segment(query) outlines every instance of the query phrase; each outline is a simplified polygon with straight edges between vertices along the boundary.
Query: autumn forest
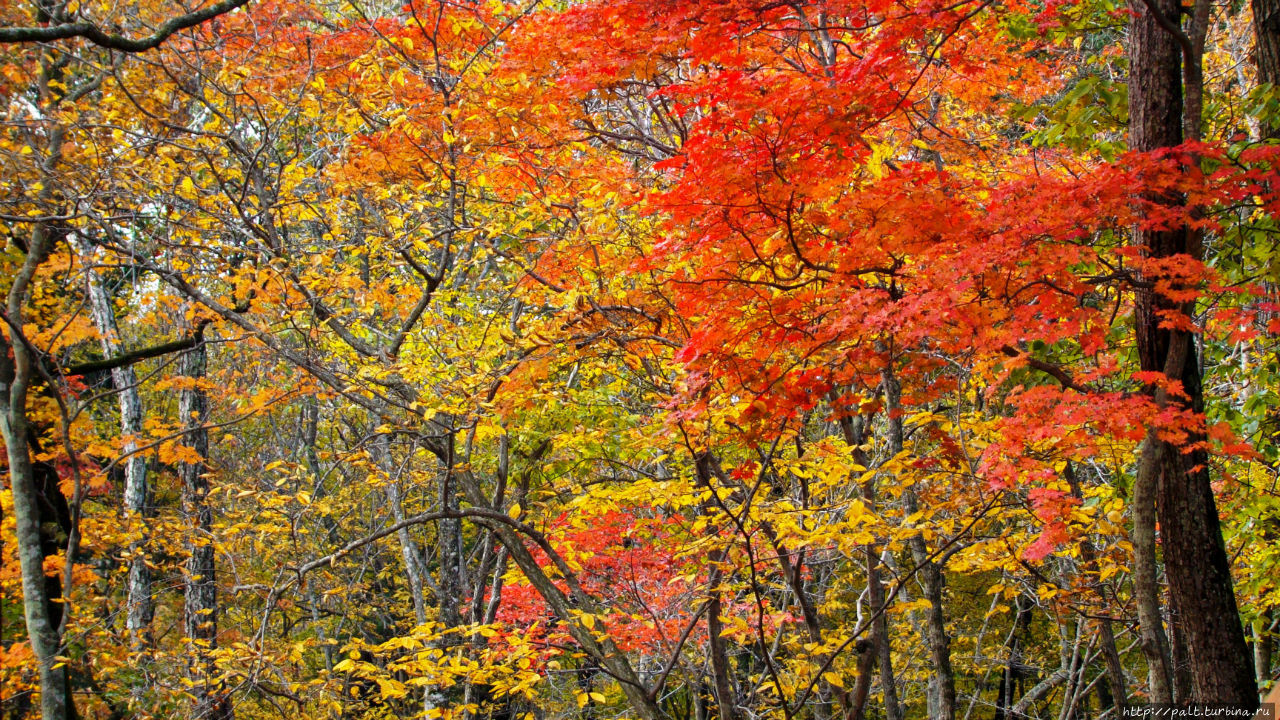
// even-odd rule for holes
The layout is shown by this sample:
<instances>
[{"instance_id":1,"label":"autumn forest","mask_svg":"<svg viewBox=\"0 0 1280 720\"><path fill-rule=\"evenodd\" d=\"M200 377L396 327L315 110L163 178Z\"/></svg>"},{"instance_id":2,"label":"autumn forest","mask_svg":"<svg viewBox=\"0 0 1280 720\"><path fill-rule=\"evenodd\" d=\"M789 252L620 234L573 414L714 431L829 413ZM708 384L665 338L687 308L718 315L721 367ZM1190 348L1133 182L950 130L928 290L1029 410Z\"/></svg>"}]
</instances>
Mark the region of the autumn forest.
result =
<instances>
[{"instance_id":1,"label":"autumn forest","mask_svg":"<svg viewBox=\"0 0 1280 720\"><path fill-rule=\"evenodd\" d=\"M0 719L886 720L1122 720L1150 704L1232 703L1249 716L1280 675L1280 0L439 0L0 0Z\"/></svg>"}]
</instances>

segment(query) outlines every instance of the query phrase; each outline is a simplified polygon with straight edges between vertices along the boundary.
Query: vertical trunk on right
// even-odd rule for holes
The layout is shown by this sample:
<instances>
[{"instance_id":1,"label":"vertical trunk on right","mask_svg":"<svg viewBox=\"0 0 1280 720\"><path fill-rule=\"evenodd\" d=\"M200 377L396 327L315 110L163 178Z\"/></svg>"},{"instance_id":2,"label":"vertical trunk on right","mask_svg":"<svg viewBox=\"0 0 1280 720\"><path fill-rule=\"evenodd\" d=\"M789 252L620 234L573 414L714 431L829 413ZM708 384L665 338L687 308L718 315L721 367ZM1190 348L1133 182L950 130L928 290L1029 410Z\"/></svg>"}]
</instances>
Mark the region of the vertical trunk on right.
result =
<instances>
[{"instance_id":1,"label":"vertical trunk on right","mask_svg":"<svg viewBox=\"0 0 1280 720\"><path fill-rule=\"evenodd\" d=\"M1153 474L1157 479L1156 505L1171 596L1183 619L1194 680L1194 699L1203 702L1225 702L1252 705L1257 703L1256 688L1240 621L1208 471L1208 457L1203 448L1187 452L1183 446L1171 444L1149 433L1148 440L1159 452L1143 451L1138 476ZM1132 6L1129 55L1130 149L1143 152L1178 146L1183 140L1182 48L1173 33L1161 25L1178 27L1182 8L1177 0L1135 0ZM1141 370L1160 372L1182 384L1188 408L1201 413L1203 404L1201 377L1193 336L1185 330L1161 327L1169 313L1192 314L1194 306L1175 303L1154 291L1148 282L1135 289L1135 332ZM1200 260L1199 244L1185 226L1135 232L1134 241L1148 258L1161 259L1184 255ZM1180 402L1151 387L1150 393L1158 404ZM1181 205L1181 197L1165 195L1151 199L1170 206ZM1201 448L1203 437L1192 433L1188 445Z\"/></svg>"},{"instance_id":2,"label":"vertical trunk on right","mask_svg":"<svg viewBox=\"0 0 1280 720\"><path fill-rule=\"evenodd\" d=\"M1251 5L1254 23L1256 78L1260 84L1269 84L1274 88L1280 85L1280 0L1252 0ZM1266 608L1263 615L1265 622L1259 621L1255 626L1254 658L1256 679L1260 683L1269 680L1276 625L1273 608ZM1261 126L1262 139L1280 139L1280 120L1273 119ZM1274 532L1272 525L1268 530Z\"/></svg>"},{"instance_id":3,"label":"vertical trunk on right","mask_svg":"<svg viewBox=\"0 0 1280 720\"><path fill-rule=\"evenodd\" d=\"M1255 56L1258 83L1274 85L1280 84L1280 0L1252 0L1251 4L1254 22L1255 46ZM1262 126L1262 135L1264 139L1280 139L1280 123L1274 120Z\"/></svg>"},{"instance_id":4,"label":"vertical trunk on right","mask_svg":"<svg viewBox=\"0 0 1280 720\"><path fill-rule=\"evenodd\" d=\"M1274 646L1274 635L1276 628L1275 617L1273 608L1267 608L1254 623L1253 629L1254 663L1255 675L1261 694L1262 684L1271 680L1271 669Z\"/></svg>"}]
</instances>

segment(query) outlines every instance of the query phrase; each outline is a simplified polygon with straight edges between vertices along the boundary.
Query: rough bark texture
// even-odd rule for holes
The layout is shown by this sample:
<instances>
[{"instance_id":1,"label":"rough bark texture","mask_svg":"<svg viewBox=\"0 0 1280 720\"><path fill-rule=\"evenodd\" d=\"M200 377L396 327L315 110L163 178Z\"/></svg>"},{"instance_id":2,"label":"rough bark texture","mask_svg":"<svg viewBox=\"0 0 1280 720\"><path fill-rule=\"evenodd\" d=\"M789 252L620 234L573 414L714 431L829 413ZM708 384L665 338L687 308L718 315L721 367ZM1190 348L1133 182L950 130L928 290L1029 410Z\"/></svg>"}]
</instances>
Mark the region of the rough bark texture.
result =
<instances>
[{"instance_id":1,"label":"rough bark texture","mask_svg":"<svg viewBox=\"0 0 1280 720\"><path fill-rule=\"evenodd\" d=\"M406 578L410 591L416 622L422 626L427 620L423 578L425 565L422 559L420 549L407 527L399 529L397 536L405 566ZM398 523L404 521L403 498L399 481L395 478L395 470L390 451L389 435L376 435L371 444L371 450L375 457L375 461L387 476L386 498L394 519Z\"/></svg>"},{"instance_id":2,"label":"rough bark texture","mask_svg":"<svg viewBox=\"0 0 1280 720\"><path fill-rule=\"evenodd\" d=\"M1154 471L1157 478L1157 510L1171 595L1182 616L1195 684L1194 699L1204 702L1256 703L1256 687L1235 599L1204 449L1190 452L1159 439L1160 453L1143 453L1138 474ZM1162 27L1157 12L1164 16L1164 24L1176 23L1182 9L1176 0L1134 2L1130 31L1130 148L1142 152L1179 145L1183 136L1182 50L1173 34ZM1161 372L1181 382L1192 410L1202 411L1201 374L1192 337L1185 331L1161 328L1162 311L1176 310L1190 314L1193 308L1173 304L1144 285L1136 290L1135 331L1141 369ZM1187 253L1198 259L1201 252L1185 227L1167 230L1135 232L1134 242L1150 257L1161 258ZM1175 205L1181 198L1161 197L1159 201Z\"/></svg>"},{"instance_id":3,"label":"rough bark texture","mask_svg":"<svg viewBox=\"0 0 1280 720\"><path fill-rule=\"evenodd\" d=\"M1255 56L1258 82L1274 85L1280 84L1280 0L1252 0L1251 4L1254 20L1255 46ZM1262 134L1264 138L1280 139L1280 122L1275 122L1262 128Z\"/></svg>"},{"instance_id":4,"label":"rough bark texture","mask_svg":"<svg viewBox=\"0 0 1280 720\"><path fill-rule=\"evenodd\" d=\"M119 403L121 436L125 439L121 446L125 479L123 497L126 522L136 527L144 523L148 513L149 490L146 458L137 452L137 438L141 437L143 416L136 374L132 366L124 366L110 370ZM150 645L149 635L153 612L151 593L151 573L145 560L145 535L132 544L127 589L127 607L126 626L135 641ZM93 319L99 333L103 352L108 357L121 355L122 348L114 306L97 274L89 273L88 292Z\"/></svg>"},{"instance_id":5,"label":"rough bark texture","mask_svg":"<svg viewBox=\"0 0 1280 720\"><path fill-rule=\"evenodd\" d=\"M193 720L226 720L233 716L230 700L212 680L218 674L209 653L217 646L218 612L215 555L212 532L212 511L208 503L209 486L206 462L179 462L177 470L182 484L182 512L190 533L188 544L189 555L184 590L184 629L190 641L190 670L194 683L191 690L194 700L189 714ZM202 342L181 359L181 373L193 383L180 391L179 414L186 432L184 443L203 458L207 458L209 450L208 432L205 426L209 410L207 393L198 383L204 380L207 370L207 347Z\"/></svg>"},{"instance_id":6,"label":"rough bark texture","mask_svg":"<svg viewBox=\"0 0 1280 720\"><path fill-rule=\"evenodd\" d=\"M709 559L712 565L711 575L708 583L710 587L709 592L707 614L707 627L715 694L720 720L736 720L736 698L733 690L726 648L722 637L723 627L721 620L722 606L721 592L717 586L721 580L719 566L723 562L722 551L716 550Z\"/></svg>"}]
</instances>

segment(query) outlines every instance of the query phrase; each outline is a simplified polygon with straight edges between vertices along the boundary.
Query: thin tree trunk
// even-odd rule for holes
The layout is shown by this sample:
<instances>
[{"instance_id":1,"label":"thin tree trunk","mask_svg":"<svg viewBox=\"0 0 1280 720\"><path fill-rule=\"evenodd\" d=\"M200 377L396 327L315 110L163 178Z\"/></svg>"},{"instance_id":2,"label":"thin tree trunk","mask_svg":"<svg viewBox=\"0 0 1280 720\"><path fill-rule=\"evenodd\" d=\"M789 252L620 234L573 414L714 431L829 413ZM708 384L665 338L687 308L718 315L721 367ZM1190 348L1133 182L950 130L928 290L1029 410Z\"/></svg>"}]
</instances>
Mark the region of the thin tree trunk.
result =
<instances>
[{"instance_id":1,"label":"thin tree trunk","mask_svg":"<svg viewBox=\"0 0 1280 720\"><path fill-rule=\"evenodd\" d=\"M902 720L903 714L897 694L897 681L892 660L892 651L886 606L887 594L881 579L879 549L868 545L864 550L868 576L868 592L872 610L879 613L872 624L872 639L877 657L882 697L886 720Z\"/></svg>"},{"instance_id":2,"label":"thin tree trunk","mask_svg":"<svg viewBox=\"0 0 1280 720\"><path fill-rule=\"evenodd\" d=\"M396 533L405 569L405 575L417 625L424 625L428 620L424 584L427 568L419 547L407 527L401 527ZM390 450L389 435L379 434L372 439L371 447L375 462L382 470L386 477L385 495L394 521L398 523L403 522L406 516L403 506L403 497ZM422 704L424 714L430 714L444 699L435 686L427 686L423 688ZM470 689L469 683L464 690L464 696ZM437 594L444 594L437 586Z\"/></svg>"},{"instance_id":3,"label":"thin tree trunk","mask_svg":"<svg viewBox=\"0 0 1280 720\"><path fill-rule=\"evenodd\" d=\"M858 658L857 669L858 674L853 688L849 694L849 708L845 716L851 720L864 720L866 716L866 706L870 691L874 668L877 662L874 640L867 648L859 648L860 654Z\"/></svg>"},{"instance_id":4,"label":"thin tree trunk","mask_svg":"<svg viewBox=\"0 0 1280 720\"><path fill-rule=\"evenodd\" d=\"M406 576L409 587L417 624L422 625L427 622L426 607L423 583L424 570L417 545L407 527L396 531L406 569ZM398 481L389 479L386 494L395 522L402 522L406 517L403 507L403 501Z\"/></svg>"},{"instance_id":5,"label":"thin tree trunk","mask_svg":"<svg viewBox=\"0 0 1280 720\"><path fill-rule=\"evenodd\" d=\"M1254 662L1255 676L1262 694L1262 684L1271 679L1271 668L1274 649L1274 636L1277 624L1273 608L1267 608L1258 619L1254 621L1253 629L1254 635Z\"/></svg>"},{"instance_id":6,"label":"thin tree trunk","mask_svg":"<svg viewBox=\"0 0 1280 720\"><path fill-rule=\"evenodd\" d=\"M736 699L732 684L724 640L722 636L723 626L721 619L722 605L721 592L718 586L721 579L720 565L723 561L723 550L716 550L710 557L711 569L708 581L709 589L707 616L708 641L716 699L720 720L737 720Z\"/></svg>"},{"instance_id":7,"label":"thin tree trunk","mask_svg":"<svg viewBox=\"0 0 1280 720\"><path fill-rule=\"evenodd\" d=\"M1127 687L1123 668L1116 644L1112 622L1109 617L1103 617L1099 623L1099 637L1105 662L1107 682L1105 687L1108 691L1111 705L1121 714L1127 705ZM1097 551L1092 541L1086 536L1081 540L1081 555L1087 571L1095 574L1098 570ZM1068 483L1074 498L1082 502L1084 498L1082 487L1073 465L1069 462L1064 471L1064 476ZM1106 603L1106 597L1095 583L1094 588L1100 600ZM1152 553L1149 560L1154 568L1154 535L1151 535ZM1153 505L1150 513L1154 513Z\"/></svg>"},{"instance_id":8,"label":"thin tree trunk","mask_svg":"<svg viewBox=\"0 0 1280 720\"><path fill-rule=\"evenodd\" d=\"M1280 85L1280 0L1252 0L1251 4L1255 42L1254 54L1258 83L1270 85L1274 88ZM1255 676L1259 684L1269 680L1276 625L1273 608L1267 608L1263 616L1266 621L1255 625ZM1280 139L1280 120L1261 125L1260 132L1262 139Z\"/></svg>"},{"instance_id":9,"label":"thin tree trunk","mask_svg":"<svg viewBox=\"0 0 1280 720\"><path fill-rule=\"evenodd\" d=\"M1138 475L1157 474L1157 509L1171 594L1183 618L1195 685L1195 700L1256 705L1257 691L1240 620L1208 470L1208 458L1198 433L1193 433L1186 445L1200 449L1188 450L1148 435L1148 444L1158 442L1161 453L1143 453ZM1164 26L1179 27L1181 8L1177 0L1135 0L1130 27L1130 148L1142 152L1177 146L1183 139L1184 113L1182 77L1183 45L1193 42L1184 35L1178 37ZM1161 327L1171 310L1189 316L1195 311L1191 305L1174 303L1145 285L1136 288L1135 332L1141 370L1163 372L1169 379L1181 381L1189 409L1199 414L1204 409L1201 376L1192 335L1184 330ZM1134 242L1150 258L1166 258L1187 254L1200 259L1200 245L1184 226L1171 229L1135 231ZM1182 198L1167 196L1152 199L1170 206L1182 204ZM1149 391L1159 404L1169 400L1154 388Z\"/></svg>"},{"instance_id":10,"label":"thin tree trunk","mask_svg":"<svg viewBox=\"0 0 1280 720\"><path fill-rule=\"evenodd\" d=\"M152 643L150 632L153 610L151 573L146 560L146 543L149 491L147 473L147 458L136 452L139 438L143 432L143 414L136 373L131 365L110 370L119 403L125 480L123 498L126 526L139 534L130 545L131 557L127 582L126 625L132 642L141 647L149 647ZM120 355L123 350L113 302L96 273L89 272L88 277L88 292L93 319L99 333L103 353L109 357Z\"/></svg>"},{"instance_id":11,"label":"thin tree trunk","mask_svg":"<svg viewBox=\"0 0 1280 720\"><path fill-rule=\"evenodd\" d=\"M184 624L189 646L193 701L190 712L192 720L224 720L233 716L230 700L213 679L218 675L211 653L217 648L218 620L218 603L215 548L212 527L212 510L208 501L209 490L208 469L209 440L206 426L209 410L208 396L203 386L207 373L207 346L201 341L181 358L181 372L189 384L183 387L179 396L179 414L184 430L184 444L199 456L200 460L178 462L177 471L182 484L182 514L189 533L187 543L189 554L184 582Z\"/></svg>"},{"instance_id":12,"label":"thin tree trunk","mask_svg":"<svg viewBox=\"0 0 1280 720\"><path fill-rule=\"evenodd\" d=\"M707 556L709 569L708 578L707 621L708 643L713 680L713 687L720 720L736 720L736 699L729 671L727 654L722 635L723 628L721 616L722 604L720 585L723 574L723 564L726 554L723 548L715 548ZM709 451L696 456L696 468L697 488L709 490L717 469L714 457ZM714 517L715 509L709 500L702 504L701 511L706 518ZM713 538L716 531L710 528L708 535Z\"/></svg>"},{"instance_id":13,"label":"thin tree trunk","mask_svg":"<svg viewBox=\"0 0 1280 720\"><path fill-rule=\"evenodd\" d=\"M448 627L456 627L462 623L460 604L465 585L462 576L463 540L460 519L451 518L440 521L437 525L440 569L438 607L441 621ZM442 511L456 513L460 509L458 490L455 486L454 463L459 461L454 455L454 442L451 436L447 441L449 449L447 460L440 479L438 502Z\"/></svg>"},{"instance_id":14,"label":"thin tree trunk","mask_svg":"<svg viewBox=\"0 0 1280 720\"><path fill-rule=\"evenodd\" d=\"M405 567L406 579L408 584L416 622L420 625L427 623L426 604L423 583L423 577L425 570L418 545L407 528L401 528L396 533ZM387 483L385 490L387 501L395 521L402 522L406 517L403 507L403 497L390 452L389 437L383 434L376 435L371 443L375 462L386 475Z\"/></svg>"},{"instance_id":15,"label":"thin tree trunk","mask_svg":"<svg viewBox=\"0 0 1280 720\"><path fill-rule=\"evenodd\" d=\"M1123 667L1116 644L1112 623L1109 618L1105 618L1101 621L1100 638L1106 666L1107 680L1113 707L1117 710L1117 715L1122 715L1124 710L1128 706L1127 689Z\"/></svg>"},{"instance_id":16,"label":"thin tree trunk","mask_svg":"<svg viewBox=\"0 0 1280 720\"><path fill-rule=\"evenodd\" d=\"M914 534L907 542L916 566L923 598L930 603L925 613L925 640L930 654L931 668L928 691L929 717L933 720L954 720L956 703L954 672L952 667L943 600L944 579L941 567L931 559L925 542L919 534ZM891 369L887 368L882 375L888 431L889 451L894 457L904 450L904 439L901 415L901 388ZM902 494L904 510L909 516L919 511L919 501L913 489L907 487Z\"/></svg>"},{"instance_id":17,"label":"thin tree trunk","mask_svg":"<svg viewBox=\"0 0 1280 720\"><path fill-rule=\"evenodd\" d=\"M1162 451L1154 431L1150 431L1143 443L1132 494L1133 525L1130 540L1134 550L1133 591L1139 619L1140 645L1148 666L1148 688L1152 702L1167 704L1173 702L1172 681L1172 661L1167 637L1164 629L1156 550L1156 498L1159 455Z\"/></svg>"},{"instance_id":18,"label":"thin tree trunk","mask_svg":"<svg viewBox=\"0 0 1280 720\"><path fill-rule=\"evenodd\" d=\"M1014 624L1006 641L1007 664L1002 673L1001 682L994 716L995 720L1003 720L1008 717L1009 710L1014 701L1016 681L1024 677L1026 673L1023 652L1023 637L1030 625L1032 619L1033 601L1025 595L1019 594L1015 600L1015 613Z\"/></svg>"},{"instance_id":19,"label":"thin tree trunk","mask_svg":"<svg viewBox=\"0 0 1280 720\"><path fill-rule=\"evenodd\" d=\"M854 718L862 717L871 680L869 669L874 662L878 667L886 720L902 720L902 712L897 695L887 614L884 609L887 599L880 571L880 547L874 542L863 546L864 560L867 577L867 589L871 612L875 615L871 628L872 649L859 665L859 676L851 697ZM862 450L865 423L855 424L853 418L845 416L839 422L845 443L853 449L855 461L864 467L868 466L870 461ZM876 497L874 480L870 477L860 486L860 494L868 512L876 512Z\"/></svg>"}]
</instances>

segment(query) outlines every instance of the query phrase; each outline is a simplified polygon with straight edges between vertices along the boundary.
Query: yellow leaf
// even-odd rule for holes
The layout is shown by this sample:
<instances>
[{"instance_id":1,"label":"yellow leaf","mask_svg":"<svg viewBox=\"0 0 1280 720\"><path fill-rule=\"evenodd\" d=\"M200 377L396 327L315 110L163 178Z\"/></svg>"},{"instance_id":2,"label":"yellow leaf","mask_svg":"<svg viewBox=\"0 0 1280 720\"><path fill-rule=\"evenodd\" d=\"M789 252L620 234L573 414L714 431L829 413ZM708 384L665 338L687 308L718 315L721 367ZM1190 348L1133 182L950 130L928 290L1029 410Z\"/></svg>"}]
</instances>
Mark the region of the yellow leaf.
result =
<instances>
[{"instance_id":1,"label":"yellow leaf","mask_svg":"<svg viewBox=\"0 0 1280 720\"><path fill-rule=\"evenodd\" d=\"M401 683L393 679L376 678L381 693L384 698L397 698L406 696L408 692L405 686Z\"/></svg>"}]
</instances>

